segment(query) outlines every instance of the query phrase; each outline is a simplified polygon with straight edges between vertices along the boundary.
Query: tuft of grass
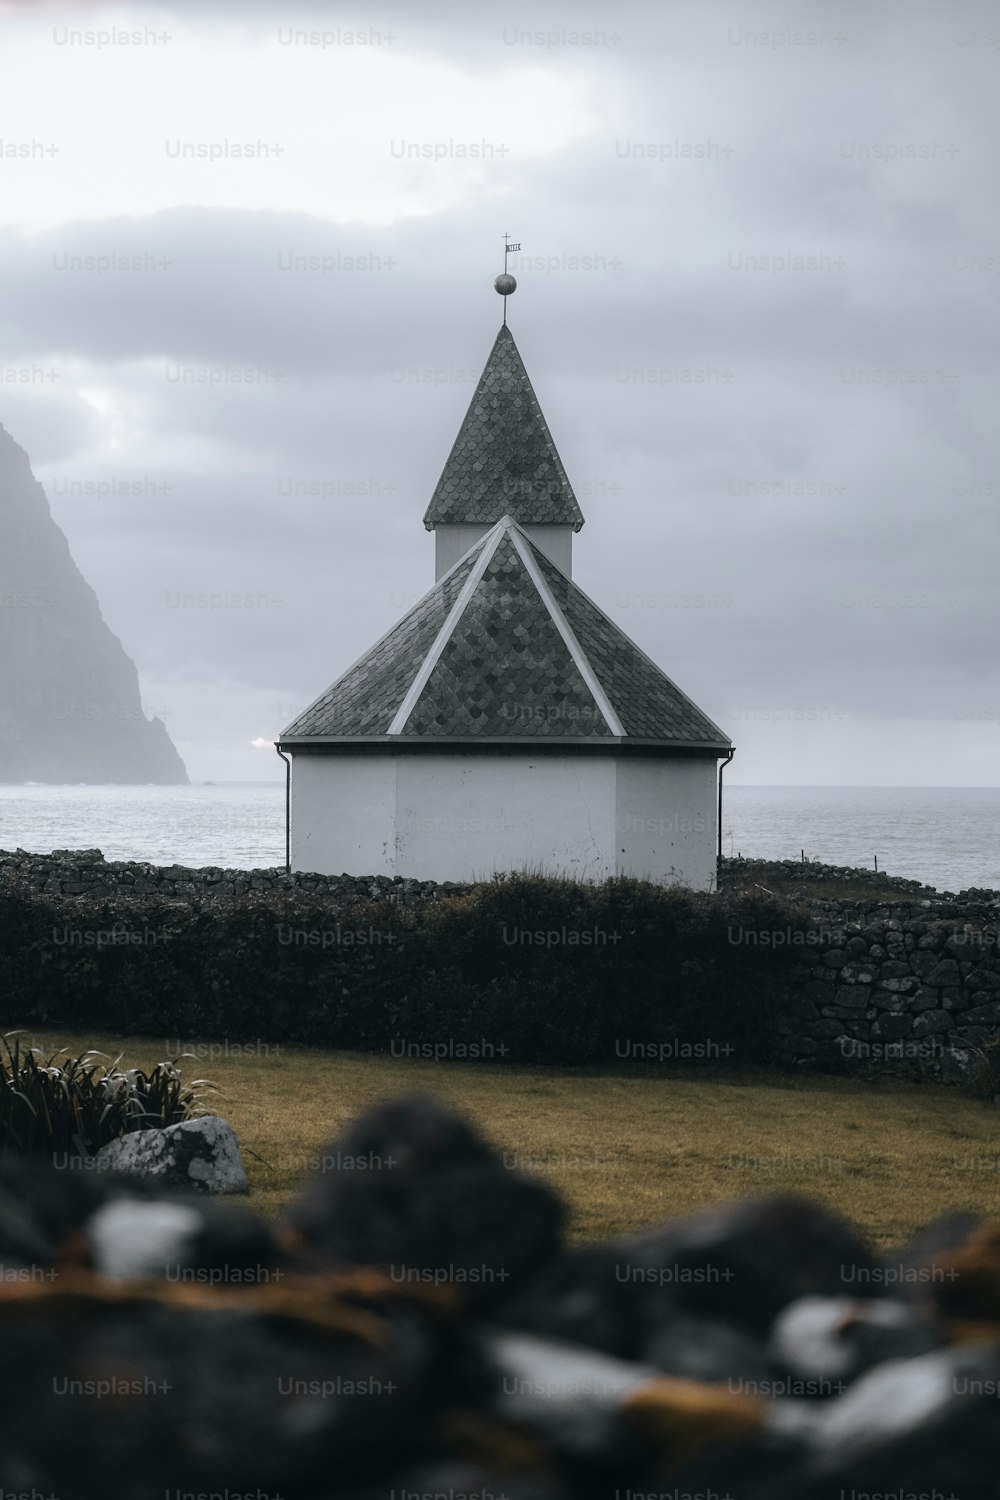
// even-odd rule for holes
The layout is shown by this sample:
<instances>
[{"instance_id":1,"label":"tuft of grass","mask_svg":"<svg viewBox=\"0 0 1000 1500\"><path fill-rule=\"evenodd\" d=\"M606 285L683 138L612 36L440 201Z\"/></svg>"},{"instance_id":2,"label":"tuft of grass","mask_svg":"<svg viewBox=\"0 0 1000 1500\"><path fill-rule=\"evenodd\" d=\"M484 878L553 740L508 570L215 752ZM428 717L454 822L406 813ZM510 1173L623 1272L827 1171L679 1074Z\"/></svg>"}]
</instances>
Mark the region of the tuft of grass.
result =
<instances>
[{"instance_id":1,"label":"tuft of grass","mask_svg":"<svg viewBox=\"0 0 1000 1500\"><path fill-rule=\"evenodd\" d=\"M185 1044L225 1088L226 1115L237 1132L251 1184L253 1206L274 1215L290 1200L310 1165L322 1169L323 1148L351 1117L386 1097L416 1089L432 1092L473 1120L502 1150L508 1163L539 1173L563 1194L571 1207L573 1236L591 1240L640 1227L706 1203L777 1190L792 1191L820 1200L856 1223L878 1249L888 1249L938 1213L962 1207L1000 1216L1000 1155L995 1108L944 1086L885 1077L877 1081L819 1075L791 1075L770 1068L616 1067L561 1069L481 1063L440 1063L368 1053L346 1053L281 1044L215 1042ZM163 1043L129 1037L128 1050L141 1059L156 1056ZM78 1041L114 1051L121 1039L103 1034Z\"/></svg>"},{"instance_id":2,"label":"tuft of grass","mask_svg":"<svg viewBox=\"0 0 1000 1500\"><path fill-rule=\"evenodd\" d=\"M40 1046L21 1043L24 1033L12 1032L0 1036L0 1149L36 1156L70 1152L88 1157L120 1135L144 1128L174 1124L202 1111L203 1090L216 1088L207 1079L184 1083L179 1065L181 1058L159 1061L146 1072L140 1068L120 1069L121 1054L111 1063L107 1054L87 1047L74 1057L65 1046L56 1047L46 1059Z\"/></svg>"}]
</instances>

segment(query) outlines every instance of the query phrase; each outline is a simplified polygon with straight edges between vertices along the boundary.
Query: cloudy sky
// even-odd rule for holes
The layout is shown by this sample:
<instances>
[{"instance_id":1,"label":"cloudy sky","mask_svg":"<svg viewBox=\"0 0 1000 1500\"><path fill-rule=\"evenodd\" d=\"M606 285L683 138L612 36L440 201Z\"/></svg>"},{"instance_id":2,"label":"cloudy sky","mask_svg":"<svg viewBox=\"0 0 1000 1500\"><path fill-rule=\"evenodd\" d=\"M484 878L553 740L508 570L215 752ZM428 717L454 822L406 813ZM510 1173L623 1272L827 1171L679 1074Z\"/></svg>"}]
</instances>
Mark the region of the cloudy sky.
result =
<instances>
[{"instance_id":1,"label":"cloudy sky","mask_svg":"<svg viewBox=\"0 0 1000 1500\"><path fill-rule=\"evenodd\" d=\"M53 5L0 3L0 421L28 451L75 556L195 779L277 779L284 771L269 742L433 583L433 540L420 521L502 317L494 289L506 231L522 245L508 318L587 520L574 545L575 579L735 740L732 783L1000 785L998 380L1000 19L989 0L566 4L280 4Z\"/></svg>"}]
</instances>

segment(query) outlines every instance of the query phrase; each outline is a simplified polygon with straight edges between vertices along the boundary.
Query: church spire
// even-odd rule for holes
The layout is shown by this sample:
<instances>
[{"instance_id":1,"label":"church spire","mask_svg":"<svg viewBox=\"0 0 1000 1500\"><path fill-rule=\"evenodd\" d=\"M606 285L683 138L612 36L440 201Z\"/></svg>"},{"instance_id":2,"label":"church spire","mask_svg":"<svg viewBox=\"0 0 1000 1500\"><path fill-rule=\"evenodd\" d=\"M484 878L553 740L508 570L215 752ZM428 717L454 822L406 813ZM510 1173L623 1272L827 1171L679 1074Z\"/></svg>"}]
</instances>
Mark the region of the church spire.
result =
<instances>
[{"instance_id":1,"label":"church spire","mask_svg":"<svg viewBox=\"0 0 1000 1500\"><path fill-rule=\"evenodd\" d=\"M440 578L473 543L502 518L509 517L528 530L566 575L571 576L572 536L585 522L518 350L505 317L423 519L426 530L435 530L436 576ZM506 299L516 288L515 278L505 271L495 278L495 290ZM505 238L505 257L521 247Z\"/></svg>"},{"instance_id":2,"label":"church spire","mask_svg":"<svg viewBox=\"0 0 1000 1500\"><path fill-rule=\"evenodd\" d=\"M491 525L507 514L523 525L567 525L577 532L585 522L506 319L499 331L455 441L423 519L428 531L442 524ZM506 299L516 289L516 279L505 271L495 278L495 290ZM520 245L505 243L505 256Z\"/></svg>"}]
</instances>

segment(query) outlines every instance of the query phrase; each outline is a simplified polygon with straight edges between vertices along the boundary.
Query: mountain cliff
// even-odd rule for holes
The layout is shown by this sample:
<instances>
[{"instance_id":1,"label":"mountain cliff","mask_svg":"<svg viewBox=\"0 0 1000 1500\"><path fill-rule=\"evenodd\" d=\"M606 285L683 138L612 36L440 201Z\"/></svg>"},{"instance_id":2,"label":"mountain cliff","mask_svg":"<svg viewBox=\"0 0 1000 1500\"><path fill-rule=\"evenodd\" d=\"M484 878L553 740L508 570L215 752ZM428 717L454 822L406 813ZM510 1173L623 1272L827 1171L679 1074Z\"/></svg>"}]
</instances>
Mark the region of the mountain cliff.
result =
<instances>
[{"instance_id":1,"label":"mountain cliff","mask_svg":"<svg viewBox=\"0 0 1000 1500\"><path fill-rule=\"evenodd\" d=\"M33 476L27 454L0 425L0 782L187 783L187 772L160 718L147 719L142 708L137 669L102 617L97 597L74 564L65 535L53 520L43 488Z\"/></svg>"}]
</instances>

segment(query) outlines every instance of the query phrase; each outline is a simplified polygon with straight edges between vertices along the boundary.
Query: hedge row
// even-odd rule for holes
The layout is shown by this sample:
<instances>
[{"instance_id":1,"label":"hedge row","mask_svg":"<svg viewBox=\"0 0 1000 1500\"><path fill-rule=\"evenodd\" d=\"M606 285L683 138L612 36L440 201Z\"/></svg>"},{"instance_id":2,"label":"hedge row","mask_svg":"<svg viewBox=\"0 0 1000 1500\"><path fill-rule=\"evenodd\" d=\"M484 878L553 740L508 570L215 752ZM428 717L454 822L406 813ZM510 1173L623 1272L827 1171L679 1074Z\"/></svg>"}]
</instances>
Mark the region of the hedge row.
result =
<instances>
[{"instance_id":1,"label":"hedge row","mask_svg":"<svg viewBox=\"0 0 1000 1500\"><path fill-rule=\"evenodd\" d=\"M807 926L803 911L763 896L694 894L625 879L594 886L541 878L502 877L464 894L412 908L381 900L332 913L328 901L296 891L170 903L158 897L54 897L7 876L0 888L0 975L6 1015L21 1022L178 1038L262 1039L418 1055L476 1056L475 1047L498 1060L550 1064L604 1063L620 1054L623 1039L664 1057L663 1043L680 1051L713 1040L735 1060L766 1059L771 1018L791 959L768 948L729 942L728 932Z\"/></svg>"}]
</instances>

